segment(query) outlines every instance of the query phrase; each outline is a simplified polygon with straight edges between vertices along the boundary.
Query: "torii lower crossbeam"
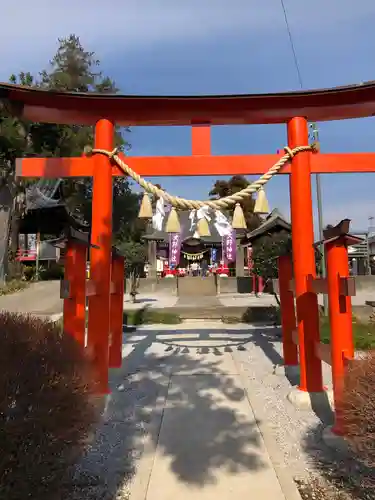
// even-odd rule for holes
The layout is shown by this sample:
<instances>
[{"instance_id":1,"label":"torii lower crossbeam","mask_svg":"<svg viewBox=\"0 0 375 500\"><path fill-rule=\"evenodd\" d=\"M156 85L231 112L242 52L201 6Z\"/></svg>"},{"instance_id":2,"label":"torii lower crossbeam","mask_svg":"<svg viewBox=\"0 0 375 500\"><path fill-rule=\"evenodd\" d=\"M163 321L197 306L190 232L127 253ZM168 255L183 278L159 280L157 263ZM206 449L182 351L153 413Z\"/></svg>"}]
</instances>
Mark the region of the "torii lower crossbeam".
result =
<instances>
[{"instance_id":1,"label":"torii lower crossbeam","mask_svg":"<svg viewBox=\"0 0 375 500\"><path fill-rule=\"evenodd\" d=\"M191 176L257 175L262 175L283 156L275 154L230 156L201 155L166 157L133 157L120 154L121 159L125 161L135 172L144 177ZM87 177L94 176L92 158L82 157L80 158L30 158L18 159L16 171L17 176L30 178L35 177L56 178L65 177ZM375 153L320 153L312 156L311 163L311 174L360 173L370 173L375 172ZM116 167L112 167L112 176L120 176L124 174ZM288 164L278 174L291 174L291 168Z\"/></svg>"},{"instance_id":2,"label":"torii lower crossbeam","mask_svg":"<svg viewBox=\"0 0 375 500\"><path fill-rule=\"evenodd\" d=\"M210 126L194 126L192 130L192 155L168 157L163 156L145 157L119 156L136 172L143 177L188 176L257 175L262 175L274 164L279 160L283 153L277 154L220 156L210 155L211 145ZM49 178L72 177L89 177L94 175L94 163L90 157L81 157L79 158L26 158L17 160L16 171L17 176L24 177L42 177ZM375 172L375 153L327 153L325 154L314 154L311 158L311 174ZM286 165L278 174L291 174L291 165ZM124 174L116 167L112 167L112 176L120 176Z\"/></svg>"}]
</instances>

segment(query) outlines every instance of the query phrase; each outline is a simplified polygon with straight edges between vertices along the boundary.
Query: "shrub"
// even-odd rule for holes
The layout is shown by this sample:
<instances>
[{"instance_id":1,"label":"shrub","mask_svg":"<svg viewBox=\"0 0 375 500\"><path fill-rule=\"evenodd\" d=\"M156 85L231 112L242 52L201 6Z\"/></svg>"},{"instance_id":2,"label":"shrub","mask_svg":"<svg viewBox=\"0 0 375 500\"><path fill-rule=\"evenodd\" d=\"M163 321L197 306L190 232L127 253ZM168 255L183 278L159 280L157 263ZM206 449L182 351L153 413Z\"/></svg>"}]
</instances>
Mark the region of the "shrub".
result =
<instances>
[{"instance_id":1,"label":"shrub","mask_svg":"<svg viewBox=\"0 0 375 500\"><path fill-rule=\"evenodd\" d=\"M32 281L35 277L35 266L30 266L24 266L23 271L23 276L24 280L28 281Z\"/></svg>"},{"instance_id":2,"label":"shrub","mask_svg":"<svg viewBox=\"0 0 375 500\"><path fill-rule=\"evenodd\" d=\"M42 280L58 280L63 279L64 275L64 267L61 265L57 263L52 262L48 267L42 269L41 268L39 273L41 281Z\"/></svg>"},{"instance_id":3,"label":"shrub","mask_svg":"<svg viewBox=\"0 0 375 500\"><path fill-rule=\"evenodd\" d=\"M375 421L374 417L375 413L375 351L369 351L366 357L351 363L348 367L345 378L345 385L343 395L342 407L345 433L350 444L353 449L358 455L359 459L369 467L375 467Z\"/></svg>"},{"instance_id":4,"label":"shrub","mask_svg":"<svg viewBox=\"0 0 375 500\"><path fill-rule=\"evenodd\" d=\"M7 295L18 292L26 288L29 285L25 282L26 281L13 279L7 282L6 282L4 286L0 287L0 296Z\"/></svg>"},{"instance_id":5,"label":"shrub","mask_svg":"<svg viewBox=\"0 0 375 500\"><path fill-rule=\"evenodd\" d=\"M0 466L0 497L9 500L24 498L41 500L54 498L60 487L69 468L78 458L97 419L97 413L94 401L91 366L80 346L69 335L62 335L59 326L26 316L7 313L2 313L0 317Z\"/></svg>"}]
</instances>

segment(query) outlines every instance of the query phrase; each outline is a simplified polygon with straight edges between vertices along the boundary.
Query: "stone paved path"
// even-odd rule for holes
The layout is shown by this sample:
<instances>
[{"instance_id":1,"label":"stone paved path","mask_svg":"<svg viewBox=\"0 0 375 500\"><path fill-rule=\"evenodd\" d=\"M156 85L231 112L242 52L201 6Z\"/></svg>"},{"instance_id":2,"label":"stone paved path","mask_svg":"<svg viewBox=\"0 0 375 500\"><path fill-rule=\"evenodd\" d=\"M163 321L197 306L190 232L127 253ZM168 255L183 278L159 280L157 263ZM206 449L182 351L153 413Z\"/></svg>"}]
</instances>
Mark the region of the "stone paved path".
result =
<instances>
[{"instance_id":1,"label":"stone paved path","mask_svg":"<svg viewBox=\"0 0 375 500\"><path fill-rule=\"evenodd\" d=\"M280 473L274 455L275 447L263 420L252 405L247 382L243 380L243 374L234 352L256 332L246 324L225 328L219 322L193 321L180 326L152 325L125 334L123 350L123 368L113 371L112 394L108 397L103 424L98 431L95 442L78 472L78 477L99 491L93 498L144 500L227 500L251 498L257 499L268 498L275 500L298 500L293 480ZM76 498L87 498L82 494Z\"/></svg>"},{"instance_id":2,"label":"stone paved path","mask_svg":"<svg viewBox=\"0 0 375 500\"><path fill-rule=\"evenodd\" d=\"M5 310L18 313L27 313L42 317L58 315L62 313L63 309L63 302L60 298L60 281L41 281L43 282L33 283L27 288L19 292L13 294L1 296L0 299L0 310Z\"/></svg>"}]
</instances>

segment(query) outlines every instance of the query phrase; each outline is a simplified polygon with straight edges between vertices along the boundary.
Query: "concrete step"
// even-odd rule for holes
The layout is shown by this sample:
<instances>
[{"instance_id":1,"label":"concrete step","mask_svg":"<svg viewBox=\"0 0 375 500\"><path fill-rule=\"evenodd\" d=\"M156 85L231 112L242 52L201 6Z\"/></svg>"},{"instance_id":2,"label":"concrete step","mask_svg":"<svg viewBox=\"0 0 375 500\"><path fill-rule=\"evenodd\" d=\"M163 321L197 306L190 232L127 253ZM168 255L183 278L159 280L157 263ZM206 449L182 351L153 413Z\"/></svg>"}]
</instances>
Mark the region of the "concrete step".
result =
<instances>
[{"instance_id":1,"label":"concrete step","mask_svg":"<svg viewBox=\"0 0 375 500\"><path fill-rule=\"evenodd\" d=\"M178 287L178 297L196 297L198 296L207 297L211 296L212 297L217 295L217 280L215 276L201 277L193 277L187 276L177 281Z\"/></svg>"}]
</instances>

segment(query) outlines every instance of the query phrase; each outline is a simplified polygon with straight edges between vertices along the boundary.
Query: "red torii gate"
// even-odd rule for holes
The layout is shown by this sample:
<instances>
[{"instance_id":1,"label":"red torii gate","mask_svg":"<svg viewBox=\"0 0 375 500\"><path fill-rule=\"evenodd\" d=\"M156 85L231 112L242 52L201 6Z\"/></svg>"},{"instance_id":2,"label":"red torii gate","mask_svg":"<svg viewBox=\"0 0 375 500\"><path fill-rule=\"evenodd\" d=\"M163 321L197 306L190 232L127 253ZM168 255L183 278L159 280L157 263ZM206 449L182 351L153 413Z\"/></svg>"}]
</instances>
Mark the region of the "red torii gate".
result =
<instances>
[{"instance_id":1,"label":"red torii gate","mask_svg":"<svg viewBox=\"0 0 375 500\"><path fill-rule=\"evenodd\" d=\"M287 123L288 147L308 145L308 121L322 121L372 116L375 112L375 83L361 85L322 90L264 95L181 97L133 97L112 95L51 92L0 83L0 98L7 99L15 112L27 120L42 122L95 125L95 148L113 150L115 125L131 126L142 125L192 125L192 157L126 157L126 163L141 176L245 175L264 174L281 156L271 155L210 156L210 125L273 123ZM315 154L305 152L297 154L279 174L290 174L290 192L294 275L300 360L300 390L312 393L324 391L320 358L315 347L319 340L319 316L317 296L311 290L308 283L315 275L311 173L375 172L375 153L339 154ZM110 307L112 209L112 176L122 174L103 154L92 157L70 158L41 158L19 159L17 163L17 176L47 178L94 176L92 226L91 275L97 294L89 297L89 343L93 350L103 394L108 391L108 349L111 313Z\"/></svg>"}]
</instances>

